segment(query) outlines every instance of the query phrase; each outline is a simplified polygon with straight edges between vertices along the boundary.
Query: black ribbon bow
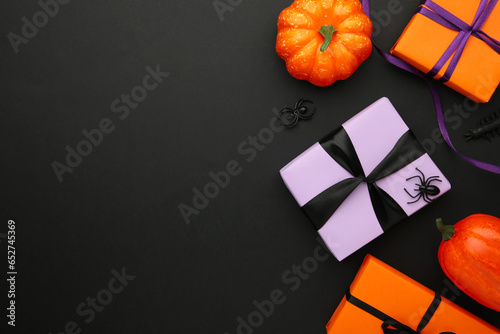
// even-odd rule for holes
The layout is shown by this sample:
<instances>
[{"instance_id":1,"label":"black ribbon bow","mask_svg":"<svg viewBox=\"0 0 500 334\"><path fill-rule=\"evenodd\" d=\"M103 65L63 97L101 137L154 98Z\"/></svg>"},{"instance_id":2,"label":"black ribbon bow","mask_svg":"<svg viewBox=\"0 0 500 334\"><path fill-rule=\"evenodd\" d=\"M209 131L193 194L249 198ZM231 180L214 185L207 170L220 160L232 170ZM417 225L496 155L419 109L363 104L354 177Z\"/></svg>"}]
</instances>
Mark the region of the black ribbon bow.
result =
<instances>
[{"instance_id":1,"label":"black ribbon bow","mask_svg":"<svg viewBox=\"0 0 500 334\"><path fill-rule=\"evenodd\" d=\"M350 303L383 321L382 326L381 325L384 334L420 334L421 332L428 323L441 303L441 298L440 294L436 292L434 298L417 327L416 331L396 320L370 305L351 295L349 290L346 295L346 300ZM456 334L453 332L441 332L440 334Z\"/></svg>"},{"instance_id":2,"label":"black ribbon bow","mask_svg":"<svg viewBox=\"0 0 500 334\"><path fill-rule=\"evenodd\" d=\"M353 176L331 186L312 199L302 207L318 230L323 226L343 202L362 182L367 183L370 197L377 218L383 230L386 230L407 216L405 212L393 198L377 186L376 182L406 166L424 154L425 150L410 130L403 134L389 153L366 177L354 147L345 129L341 127L319 141L325 151L340 165Z\"/></svg>"}]
</instances>

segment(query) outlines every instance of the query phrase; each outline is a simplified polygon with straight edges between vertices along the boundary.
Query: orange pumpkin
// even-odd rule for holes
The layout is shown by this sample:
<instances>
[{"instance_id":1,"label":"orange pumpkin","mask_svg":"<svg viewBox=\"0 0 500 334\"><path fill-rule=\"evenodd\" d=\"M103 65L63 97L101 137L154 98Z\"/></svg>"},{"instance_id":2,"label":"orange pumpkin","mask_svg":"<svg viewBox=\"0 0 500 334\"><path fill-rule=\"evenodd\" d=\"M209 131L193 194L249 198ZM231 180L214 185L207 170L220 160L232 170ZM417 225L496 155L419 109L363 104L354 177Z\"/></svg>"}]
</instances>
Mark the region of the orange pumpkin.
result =
<instances>
[{"instance_id":1,"label":"orange pumpkin","mask_svg":"<svg viewBox=\"0 0 500 334\"><path fill-rule=\"evenodd\" d=\"M278 19L278 32L276 44L276 50L279 56L285 60L288 72L295 78L308 81L317 86L328 86L339 80L347 79L372 52L372 44L370 38L372 31L372 24L370 20L364 13L359 0L295 0L292 5L281 12Z\"/></svg>"},{"instance_id":2,"label":"orange pumpkin","mask_svg":"<svg viewBox=\"0 0 500 334\"><path fill-rule=\"evenodd\" d=\"M437 220L438 229L443 233L443 238L438 251L438 260L446 276L461 290L478 302L490 308L500 312L500 219L489 215L481 214L474 214L453 225L442 225L441 218Z\"/></svg>"}]
</instances>

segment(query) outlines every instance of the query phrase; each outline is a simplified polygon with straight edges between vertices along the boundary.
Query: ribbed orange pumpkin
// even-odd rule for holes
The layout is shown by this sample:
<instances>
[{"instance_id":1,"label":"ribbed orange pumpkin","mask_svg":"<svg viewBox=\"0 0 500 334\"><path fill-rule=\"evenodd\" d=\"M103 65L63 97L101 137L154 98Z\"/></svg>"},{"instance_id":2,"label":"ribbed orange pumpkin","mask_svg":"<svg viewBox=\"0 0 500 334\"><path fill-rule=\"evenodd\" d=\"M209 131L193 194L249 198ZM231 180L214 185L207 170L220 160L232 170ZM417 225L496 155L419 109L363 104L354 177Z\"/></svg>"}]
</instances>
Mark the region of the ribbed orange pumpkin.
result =
<instances>
[{"instance_id":1,"label":"ribbed orange pumpkin","mask_svg":"<svg viewBox=\"0 0 500 334\"><path fill-rule=\"evenodd\" d=\"M485 306L500 312L500 219L486 214L474 214L460 221L454 225L442 225L441 218L437 220L438 229L443 233L443 238L438 251L438 260L446 276L462 291L475 300Z\"/></svg>"},{"instance_id":2,"label":"ribbed orange pumpkin","mask_svg":"<svg viewBox=\"0 0 500 334\"><path fill-rule=\"evenodd\" d=\"M308 81L317 86L329 86L337 80L347 79L372 52L372 44L370 38L372 31L372 24L369 18L363 13L363 9L359 0L295 0L291 6L283 10L278 19L278 32L276 44L276 51L281 58L286 61L287 70L295 78Z\"/></svg>"}]
</instances>

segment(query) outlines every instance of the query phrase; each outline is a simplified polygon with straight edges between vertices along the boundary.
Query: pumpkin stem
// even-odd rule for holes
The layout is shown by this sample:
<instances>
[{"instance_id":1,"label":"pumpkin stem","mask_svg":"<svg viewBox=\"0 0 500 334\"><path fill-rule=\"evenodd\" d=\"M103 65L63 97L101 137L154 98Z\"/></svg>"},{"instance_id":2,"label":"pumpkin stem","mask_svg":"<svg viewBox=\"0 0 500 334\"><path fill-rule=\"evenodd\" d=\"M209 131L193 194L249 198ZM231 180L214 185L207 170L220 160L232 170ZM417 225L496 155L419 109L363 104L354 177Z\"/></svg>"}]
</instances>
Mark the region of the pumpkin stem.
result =
<instances>
[{"instance_id":1,"label":"pumpkin stem","mask_svg":"<svg viewBox=\"0 0 500 334\"><path fill-rule=\"evenodd\" d=\"M439 219L436 219L436 224L438 229L442 234L442 239L443 241L447 241L451 239L451 237L455 234L455 230L453 225L444 225L441 218L437 218Z\"/></svg>"},{"instance_id":2,"label":"pumpkin stem","mask_svg":"<svg viewBox=\"0 0 500 334\"><path fill-rule=\"evenodd\" d=\"M321 52L324 52L328 47L334 34L337 30L331 24L327 26L325 25L324 25L320 28L319 32L325 39L320 49Z\"/></svg>"}]
</instances>

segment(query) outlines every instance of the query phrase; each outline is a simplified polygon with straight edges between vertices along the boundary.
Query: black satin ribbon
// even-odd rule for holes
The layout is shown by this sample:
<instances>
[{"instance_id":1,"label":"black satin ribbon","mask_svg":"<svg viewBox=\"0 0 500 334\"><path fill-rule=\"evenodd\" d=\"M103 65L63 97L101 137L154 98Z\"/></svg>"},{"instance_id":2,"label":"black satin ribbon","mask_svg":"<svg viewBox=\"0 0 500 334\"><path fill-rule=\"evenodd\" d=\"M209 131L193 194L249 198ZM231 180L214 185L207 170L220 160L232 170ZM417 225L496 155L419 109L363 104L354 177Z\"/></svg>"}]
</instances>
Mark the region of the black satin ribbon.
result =
<instances>
[{"instance_id":1,"label":"black satin ribbon","mask_svg":"<svg viewBox=\"0 0 500 334\"><path fill-rule=\"evenodd\" d=\"M363 182L367 183L371 201L379 223L384 231L408 216L395 200L379 187L375 182L403 168L424 154L425 150L410 130L403 134L389 153L375 168L367 177L366 177L354 147L345 129L341 127L319 141L325 151L341 166L353 176L331 186L306 203L302 208L310 218L318 231L328 220L349 195Z\"/></svg>"},{"instance_id":2,"label":"black satin ribbon","mask_svg":"<svg viewBox=\"0 0 500 334\"><path fill-rule=\"evenodd\" d=\"M436 292L433 300L425 313L418 326L416 331L396 320L379 310L355 297L351 295L350 290L346 294L346 300L350 303L370 314L383 321L382 326L381 325L384 334L420 334L421 332L428 323L441 303L441 296ZM456 334L453 332L442 332L438 334Z\"/></svg>"}]
</instances>

